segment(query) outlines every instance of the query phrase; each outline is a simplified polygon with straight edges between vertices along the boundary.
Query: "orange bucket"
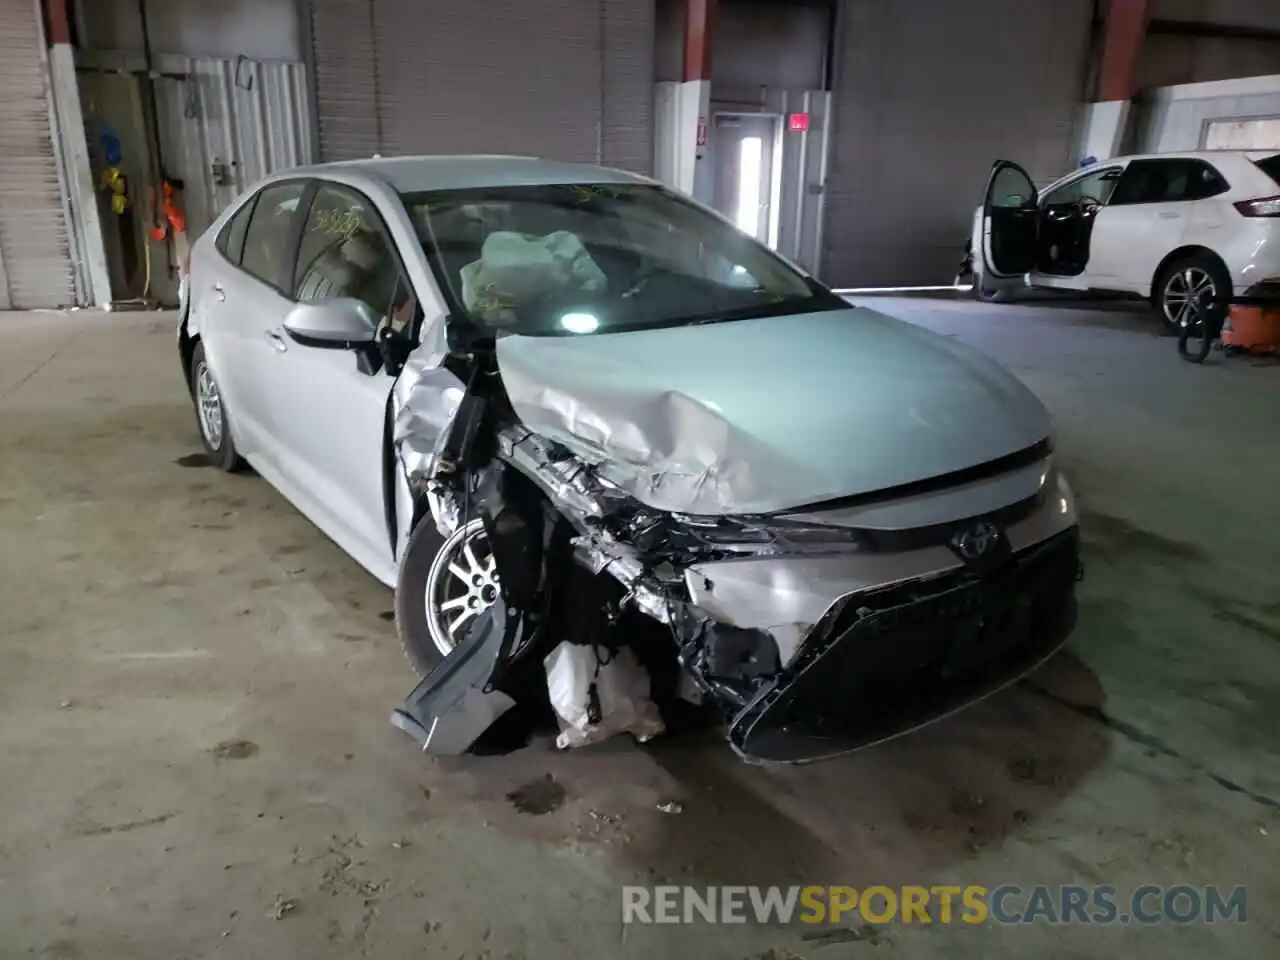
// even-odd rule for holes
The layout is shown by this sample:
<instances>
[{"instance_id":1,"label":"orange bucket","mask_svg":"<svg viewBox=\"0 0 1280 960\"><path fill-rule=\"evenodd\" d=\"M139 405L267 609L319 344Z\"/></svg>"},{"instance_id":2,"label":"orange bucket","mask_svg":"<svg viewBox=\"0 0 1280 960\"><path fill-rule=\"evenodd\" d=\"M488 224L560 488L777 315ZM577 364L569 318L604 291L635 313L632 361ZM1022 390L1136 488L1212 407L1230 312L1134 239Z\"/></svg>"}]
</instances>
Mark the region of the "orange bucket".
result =
<instances>
[{"instance_id":1,"label":"orange bucket","mask_svg":"<svg viewBox=\"0 0 1280 960\"><path fill-rule=\"evenodd\" d=\"M1280 353L1280 283L1268 282L1255 285L1233 301L1221 333L1221 344L1257 353Z\"/></svg>"}]
</instances>

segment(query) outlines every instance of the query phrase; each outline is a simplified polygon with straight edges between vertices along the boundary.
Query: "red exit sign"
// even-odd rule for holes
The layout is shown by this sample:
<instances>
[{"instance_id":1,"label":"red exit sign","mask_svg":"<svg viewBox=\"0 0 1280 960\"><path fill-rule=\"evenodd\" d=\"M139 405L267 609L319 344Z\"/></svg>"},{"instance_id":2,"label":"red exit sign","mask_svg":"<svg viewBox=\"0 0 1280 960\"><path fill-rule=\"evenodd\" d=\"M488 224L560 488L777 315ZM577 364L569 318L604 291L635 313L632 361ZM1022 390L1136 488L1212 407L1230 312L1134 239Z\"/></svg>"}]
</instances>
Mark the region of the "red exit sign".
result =
<instances>
[{"instance_id":1,"label":"red exit sign","mask_svg":"<svg viewBox=\"0 0 1280 960\"><path fill-rule=\"evenodd\" d=\"M805 112L795 112L788 115L788 129L792 132L808 132L810 128L810 115Z\"/></svg>"}]
</instances>

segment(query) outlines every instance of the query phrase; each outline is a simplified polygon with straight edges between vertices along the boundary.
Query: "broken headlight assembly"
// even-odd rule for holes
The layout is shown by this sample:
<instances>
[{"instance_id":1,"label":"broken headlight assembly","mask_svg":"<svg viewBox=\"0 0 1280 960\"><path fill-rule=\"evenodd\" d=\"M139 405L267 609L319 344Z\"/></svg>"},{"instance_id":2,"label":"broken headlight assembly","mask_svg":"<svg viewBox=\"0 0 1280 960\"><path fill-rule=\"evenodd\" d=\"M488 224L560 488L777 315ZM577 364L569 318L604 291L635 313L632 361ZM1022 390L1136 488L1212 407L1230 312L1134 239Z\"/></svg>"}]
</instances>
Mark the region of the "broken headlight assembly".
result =
<instances>
[{"instance_id":1,"label":"broken headlight assembly","mask_svg":"<svg viewBox=\"0 0 1280 960\"><path fill-rule=\"evenodd\" d=\"M659 520L650 519L650 527L661 526L669 546L674 550L697 553L771 555L802 553L845 552L861 548L863 544L858 531L847 528L752 516L705 516L670 513Z\"/></svg>"}]
</instances>

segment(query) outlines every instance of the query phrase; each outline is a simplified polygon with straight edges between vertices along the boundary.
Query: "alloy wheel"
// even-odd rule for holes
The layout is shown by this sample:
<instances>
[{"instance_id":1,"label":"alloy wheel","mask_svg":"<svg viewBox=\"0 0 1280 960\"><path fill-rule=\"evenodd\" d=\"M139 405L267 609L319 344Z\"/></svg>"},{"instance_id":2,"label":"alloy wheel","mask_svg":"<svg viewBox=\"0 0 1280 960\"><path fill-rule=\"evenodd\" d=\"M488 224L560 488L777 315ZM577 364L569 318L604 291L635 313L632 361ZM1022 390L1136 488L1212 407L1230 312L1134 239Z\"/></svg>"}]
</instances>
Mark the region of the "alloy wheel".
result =
<instances>
[{"instance_id":1,"label":"alloy wheel","mask_svg":"<svg viewBox=\"0 0 1280 960\"><path fill-rule=\"evenodd\" d=\"M223 407L218 386L207 364L202 362L199 366L196 375L196 401L201 429L205 439L211 449L216 450L221 448L224 430L223 417Z\"/></svg>"},{"instance_id":2,"label":"alloy wheel","mask_svg":"<svg viewBox=\"0 0 1280 960\"><path fill-rule=\"evenodd\" d=\"M1201 267L1188 266L1170 275L1166 281L1162 301L1162 307L1166 320L1176 329L1182 329L1195 319L1200 312L1208 310L1216 298L1216 290L1212 277Z\"/></svg>"},{"instance_id":3,"label":"alloy wheel","mask_svg":"<svg viewBox=\"0 0 1280 960\"><path fill-rule=\"evenodd\" d=\"M499 596L498 578L495 559L490 549L482 521L476 519L457 529L447 538L434 559L427 576L425 588L425 612L432 640L443 655L448 656L467 635L477 618L487 615Z\"/></svg>"}]
</instances>

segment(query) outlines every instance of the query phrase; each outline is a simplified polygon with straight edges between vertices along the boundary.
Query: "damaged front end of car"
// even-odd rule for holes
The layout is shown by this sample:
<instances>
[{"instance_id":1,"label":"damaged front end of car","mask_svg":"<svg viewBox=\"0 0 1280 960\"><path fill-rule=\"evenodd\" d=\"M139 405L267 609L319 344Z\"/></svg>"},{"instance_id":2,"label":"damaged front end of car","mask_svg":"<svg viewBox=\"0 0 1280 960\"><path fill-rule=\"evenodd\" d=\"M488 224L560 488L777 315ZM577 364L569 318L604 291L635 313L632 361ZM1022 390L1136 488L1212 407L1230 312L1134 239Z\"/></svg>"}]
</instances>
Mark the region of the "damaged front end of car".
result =
<instances>
[{"instance_id":1,"label":"damaged front end of car","mask_svg":"<svg viewBox=\"0 0 1280 960\"><path fill-rule=\"evenodd\" d=\"M501 598L395 712L392 721L432 754L464 753L503 717L527 710L556 716L563 747L626 732L643 741L663 731L663 712L676 701L699 704L727 723L730 744L744 758L766 762L804 762L846 753L941 717L1018 678L1057 650L1071 629L1079 564L1074 506L1043 445L998 476L1002 489L1018 489L1014 506L987 511L995 531L991 549L967 558L953 542L967 523L934 523L921 542L885 544L883 530L797 513L687 513L650 505L680 503L671 492L643 503L617 463L531 429L515 409L493 355L472 354L465 364L446 362L444 346L421 347L405 368L393 402L393 441L422 518L446 533L481 520L498 570ZM679 473L690 504L703 503L709 479L692 470ZM651 470L643 482L662 483Z\"/></svg>"}]
</instances>

